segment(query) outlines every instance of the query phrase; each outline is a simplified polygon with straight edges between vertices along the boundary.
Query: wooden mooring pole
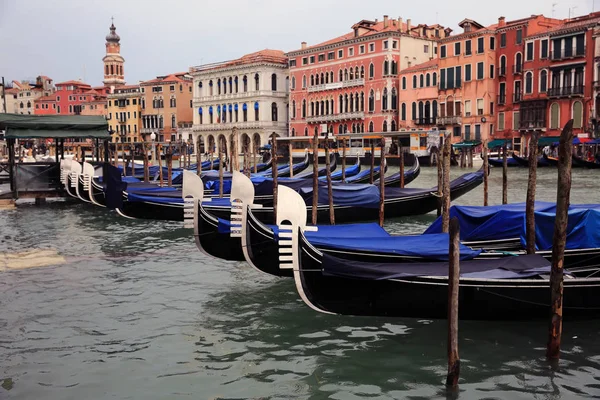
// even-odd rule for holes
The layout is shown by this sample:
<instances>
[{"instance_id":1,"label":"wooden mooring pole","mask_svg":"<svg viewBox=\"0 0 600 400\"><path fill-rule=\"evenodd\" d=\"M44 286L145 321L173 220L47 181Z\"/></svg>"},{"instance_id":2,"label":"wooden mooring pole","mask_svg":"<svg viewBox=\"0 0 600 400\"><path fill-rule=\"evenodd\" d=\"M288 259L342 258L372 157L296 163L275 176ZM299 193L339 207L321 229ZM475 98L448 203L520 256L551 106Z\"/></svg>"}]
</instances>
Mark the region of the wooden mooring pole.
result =
<instances>
[{"instance_id":1,"label":"wooden mooring pole","mask_svg":"<svg viewBox=\"0 0 600 400\"><path fill-rule=\"evenodd\" d=\"M172 148L170 144L167 148L167 152L165 156L167 167L167 184L170 188L172 185L172 158L173 160ZM181 156L181 151L180 154Z\"/></svg>"},{"instance_id":2,"label":"wooden mooring pole","mask_svg":"<svg viewBox=\"0 0 600 400\"><path fill-rule=\"evenodd\" d=\"M290 175L289 173L290 178L292 178L294 173L293 170L293 148L292 143L290 140L288 146L289 157L289 161Z\"/></svg>"},{"instance_id":3,"label":"wooden mooring pole","mask_svg":"<svg viewBox=\"0 0 600 400\"><path fill-rule=\"evenodd\" d=\"M443 191L443 148L439 146L436 150L436 161L438 180L438 190L437 194L438 198L438 202L437 215L438 217L442 215ZM443 143L440 145L443 146Z\"/></svg>"},{"instance_id":4,"label":"wooden mooring pole","mask_svg":"<svg viewBox=\"0 0 600 400\"><path fill-rule=\"evenodd\" d=\"M534 213L535 209L535 197L537 173L537 149L539 136L539 132L532 132L529 144L529 174L527 190L526 205L526 246L527 254L535 254L535 217Z\"/></svg>"},{"instance_id":5,"label":"wooden mooring pole","mask_svg":"<svg viewBox=\"0 0 600 400\"><path fill-rule=\"evenodd\" d=\"M443 232L449 232L449 215L451 199L450 192L450 165L451 139L449 134L445 134L444 138L443 155L443 190L442 213L442 228Z\"/></svg>"},{"instance_id":6,"label":"wooden mooring pole","mask_svg":"<svg viewBox=\"0 0 600 400\"><path fill-rule=\"evenodd\" d=\"M345 183L346 181L346 140L344 137L342 140L342 147L343 145L342 152L342 182ZM338 154L339 156L339 151Z\"/></svg>"},{"instance_id":7,"label":"wooden mooring pole","mask_svg":"<svg viewBox=\"0 0 600 400\"><path fill-rule=\"evenodd\" d=\"M313 141L313 187L312 212L312 224L315 225L317 224L318 200L318 130L315 130Z\"/></svg>"},{"instance_id":8,"label":"wooden mooring pole","mask_svg":"<svg viewBox=\"0 0 600 400\"><path fill-rule=\"evenodd\" d=\"M159 170L159 174L160 186L163 186L164 182L164 179L162 165L162 157L163 149L162 144L159 144L158 147L158 156L157 158Z\"/></svg>"},{"instance_id":9,"label":"wooden mooring pole","mask_svg":"<svg viewBox=\"0 0 600 400\"><path fill-rule=\"evenodd\" d=\"M370 173L370 184L373 184L374 182L374 172L375 162L374 157L375 159L374 147L375 147L373 139L369 139L371 140L371 154Z\"/></svg>"},{"instance_id":10,"label":"wooden mooring pole","mask_svg":"<svg viewBox=\"0 0 600 400\"><path fill-rule=\"evenodd\" d=\"M483 205L488 207L488 200L489 178L489 166L488 161L487 144L487 140L483 140L483 148L482 152L483 158L483 168L484 172L483 179Z\"/></svg>"},{"instance_id":11,"label":"wooden mooring pole","mask_svg":"<svg viewBox=\"0 0 600 400\"><path fill-rule=\"evenodd\" d=\"M148 151L147 146L145 141L143 144L143 158L144 178L144 182L147 183L149 182L149 168Z\"/></svg>"},{"instance_id":12,"label":"wooden mooring pole","mask_svg":"<svg viewBox=\"0 0 600 400\"><path fill-rule=\"evenodd\" d=\"M570 120L564 127L560 137L559 148L557 195L555 224L554 228L552 252L552 265L550 281L551 297L551 316L546 356L551 360L558 360L560 356L560 351L562 332L563 306L563 278L564 254L566 243L566 232L568 220L568 211L570 200L573 139L573 120Z\"/></svg>"},{"instance_id":13,"label":"wooden mooring pole","mask_svg":"<svg viewBox=\"0 0 600 400\"><path fill-rule=\"evenodd\" d=\"M385 178L384 174L385 158L385 137L382 136L380 146L380 175L379 179L380 185L380 193L379 216L379 224L382 228L384 224L385 212Z\"/></svg>"},{"instance_id":14,"label":"wooden mooring pole","mask_svg":"<svg viewBox=\"0 0 600 400\"><path fill-rule=\"evenodd\" d=\"M398 139L398 151L399 163L400 183L400 188L404 188L405 184L404 175L404 154L402 144L399 138Z\"/></svg>"},{"instance_id":15,"label":"wooden mooring pole","mask_svg":"<svg viewBox=\"0 0 600 400\"><path fill-rule=\"evenodd\" d=\"M502 191L502 204L507 204L508 202L507 193L508 179L507 174L508 176L507 157L507 146L506 141L503 147L503 170Z\"/></svg>"},{"instance_id":16,"label":"wooden mooring pole","mask_svg":"<svg viewBox=\"0 0 600 400\"><path fill-rule=\"evenodd\" d=\"M447 350L448 362L448 370L446 384L448 388L457 388L460 372L460 359L458 349L458 317L459 295L460 257L460 227L458 219L455 217L449 222L449 262L448 285L448 346Z\"/></svg>"},{"instance_id":17,"label":"wooden mooring pole","mask_svg":"<svg viewBox=\"0 0 600 400\"><path fill-rule=\"evenodd\" d=\"M275 132L271 136L272 145L271 148L272 154L271 154L273 162L273 171L272 175L273 181L273 206L274 224L277 225L277 206L278 184L277 151L277 136Z\"/></svg>"},{"instance_id":18,"label":"wooden mooring pole","mask_svg":"<svg viewBox=\"0 0 600 400\"><path fill-rule=\"evenodd\" d=\"M223 177L224 169L223 162L222 157L223 159L222 145L221 141L219 141L218 146L218 153L219 173L219 198L223 198Z\"/></svg>"},{"instance_id":19,"label":"wooden mooring pole","mask_svg":"<svg viewBox=\"0 0 600 400\"><path fill-rule=\"evenodd\" d=\"M329 135L328 131L325 135L325 141L324 145L326 162L326 174L328 193L328 200L329 210L330 224L335 226L335 215L333 203L332 187L332 183L330 167L329 150Z\"/></svg>"},{"instance_id":20,"label":"wooden mooring pole","mask_svg":"<svg viewBox=\"0 0 600 400\"><path fill-rule=\"evenodd\" d=\"M200 176L202 172L202 161L201 154L202 156L201 149L200 136L198 136L195 148L196 155L197 175Z\"/></svg>"}]
</instances>

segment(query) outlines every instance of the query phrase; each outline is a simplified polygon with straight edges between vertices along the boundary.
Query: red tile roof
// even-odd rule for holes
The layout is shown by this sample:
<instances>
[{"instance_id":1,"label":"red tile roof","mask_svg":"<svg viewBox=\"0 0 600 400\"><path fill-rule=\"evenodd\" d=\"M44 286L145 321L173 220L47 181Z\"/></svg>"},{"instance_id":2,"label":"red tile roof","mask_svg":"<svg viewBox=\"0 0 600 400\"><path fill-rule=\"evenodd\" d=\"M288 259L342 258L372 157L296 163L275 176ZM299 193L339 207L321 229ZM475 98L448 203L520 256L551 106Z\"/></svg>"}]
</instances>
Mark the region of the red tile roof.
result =
<instances>
[{"instance_id":1,"label":"red tile roof","mask_svg":"<svg viewBox=\"0 0 600 400\"><path fill-rule=\"evenodd\" d=\"M190 68L190 72L205 71L230 67L234 66L245 65L260 63L270 63L287 65L288 59L284 52L280 50L265 49L253 53L247 54L238 59L224 62L205 65Z\"/></svg>"},{"instance_id":2,"label":"red tile roof","mask_svg":"<svg viewBox=\"0 0 600 400\"><path fill-rule=\"evenodd\" d=\"M58 94L59 93L54 93L47 96L43 96L37 99L36 101L55 101Z\"/></svg>"},{"instance_id":3,"label":"red tile roof","mask_svg":"<svg viewBox=\"0 0 600 400\"><path fill-rule=\"evenodd\" d=\"M433 59L423 63L412 66L408 68L404 69L399 72L400 76L402 74L415 72L417 71L433 69L437 69L439 60L436 58Z\"/></svg>"},{"instance_id":4,"label":"red tile roof","mask_svg":"<svg viewBox=\"0 0 600 400\"><path fill-rule=\"evenodd\" d=\"M86 86L91 87L90 85L85 83L81 81L73 80L68 81L59 83L56 83L55 86L70 86L68 85L77 86Z\"/></svg>"}]
</instances>

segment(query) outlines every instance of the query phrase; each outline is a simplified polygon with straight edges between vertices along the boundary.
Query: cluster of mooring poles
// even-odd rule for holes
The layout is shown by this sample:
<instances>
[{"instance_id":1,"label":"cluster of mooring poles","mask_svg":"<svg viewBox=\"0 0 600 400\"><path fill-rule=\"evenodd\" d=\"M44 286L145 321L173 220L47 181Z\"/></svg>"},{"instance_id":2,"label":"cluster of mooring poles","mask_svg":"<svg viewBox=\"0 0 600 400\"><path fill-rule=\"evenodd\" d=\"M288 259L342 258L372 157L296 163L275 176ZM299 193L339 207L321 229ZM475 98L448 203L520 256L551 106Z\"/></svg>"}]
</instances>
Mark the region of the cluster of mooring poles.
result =
<instances>
[{"instance_id":1,"label":"cluster of mooring poles","mask_svg":"<svg viewBox=\"0 0 600 400\"><path fill-rule=\"evenodd\" d=\"M556 213L552 249L552 264L550 280L551 310L546 355L547 359L554 363L559 359L562 332L563 276L563 269L571 185L572 152L573 148L573 119L565 125L561 133L559 147ZM449 232L448 308L448 371L445 385L452 390L457 388L460 372L460 359L458 349L458 323L460 256L459 250L460 240L460 231L458 218L449 219L449 203L448 183L450 139L446 135L443 146L442 162L438 163L442 176L442 224L444 232ZM536 252L535 242L535 199L537 164L537 148L539 133L534 132L529 143L529 173L526 204L526 247L528 255ZM484 206L488 206L488 164L487 143L483 142L484 186ZM507 151L505 143L503 158L503 191L502 203L507 205Z\"/></svg>"}]
</instances>

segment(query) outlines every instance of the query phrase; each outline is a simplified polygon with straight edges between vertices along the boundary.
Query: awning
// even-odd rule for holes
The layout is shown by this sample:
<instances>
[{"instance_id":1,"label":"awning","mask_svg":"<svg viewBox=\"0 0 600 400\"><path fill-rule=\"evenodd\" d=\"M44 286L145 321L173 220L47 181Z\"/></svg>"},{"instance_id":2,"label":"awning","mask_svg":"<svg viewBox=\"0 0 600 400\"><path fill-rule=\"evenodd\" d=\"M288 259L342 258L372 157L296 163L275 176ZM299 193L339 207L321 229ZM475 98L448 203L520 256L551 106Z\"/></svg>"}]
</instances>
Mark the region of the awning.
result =
<instances>
[{"instance_id":1,"label":"awning","mask_svg":"<svg viewBox=\"0 0 600 400\"><path fill-rule=\"evenodd\" d=\"M558 142L560 139L560 137L558 136L547 136L545 137L540 137L538 141L538 146L548 146L553 145L554 142Z\"/></svg>"},{"instance_id":2,"label":"awning","mask_svg":"<svg viewBox=\"0 0 600 400\"><path fill-rule=\"evenodd\" d=\"M575 137L573 140L573 145L588 144L595 144L593 143L592 143L592 139L588 138L581 138ZM560 141L557 141L553 143L553 145L558 146L560 143Z\"/></svg>"},{"instance_id":3,"label":"awning","mask_svg":"<svg viewBox=\"0 0 600 400\"><path fill-rule=\"evenodd\" d=\"M510 141L509 139L496 139L487 143L487 147L490 149L492 149L502 147Z\"/></svg>"},{"instance_id":4,"label":"awning","mask_svg":"<svg viewBox=\"0 0 600 400\"><path fill-rule=\"evenodd\" d=\"M454 148L465 148L474 147L482 143L481 142L481 141L476 140L474 141L466 141L454 144L453 145Z\"/></svg>"},{"instance_id":5,"label":"awning","mask_svg":"<svg viewBox=\"0 0 600 400\"><path fill-rule=\"evenodd\" d=\"M18 139L35 138L110 138L111 136L108 130L108 124L105 118L101 116L73 116L51 115L31 115L9 114L0 114L0 130L6 130L5 137Z\"/></svg>"}]
</instances>

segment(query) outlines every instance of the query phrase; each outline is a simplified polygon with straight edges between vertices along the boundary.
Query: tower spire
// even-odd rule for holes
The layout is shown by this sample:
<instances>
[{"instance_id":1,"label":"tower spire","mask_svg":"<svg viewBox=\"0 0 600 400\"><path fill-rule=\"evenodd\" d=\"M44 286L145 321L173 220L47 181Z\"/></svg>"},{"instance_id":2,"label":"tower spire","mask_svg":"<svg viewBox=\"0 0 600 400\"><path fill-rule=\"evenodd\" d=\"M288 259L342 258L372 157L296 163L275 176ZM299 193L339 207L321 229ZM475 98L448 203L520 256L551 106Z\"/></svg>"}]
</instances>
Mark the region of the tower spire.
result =
<instances>
[{"instance_id":1,"label":"tower spire","mask_svg":"<svg viewBox=\"0 0 600 400\"><path fill-rule=\"evenodd\" d=\"M115 87L125 84L123 68L124 60L120 53L120 37L116 32L116 28L114 25L114 17L111 16L111 25L109 29L109 33L106 37L106 55L103 59L104 67L104 78L103 82L105 86Z\"/></svg>"}]
</instances>

